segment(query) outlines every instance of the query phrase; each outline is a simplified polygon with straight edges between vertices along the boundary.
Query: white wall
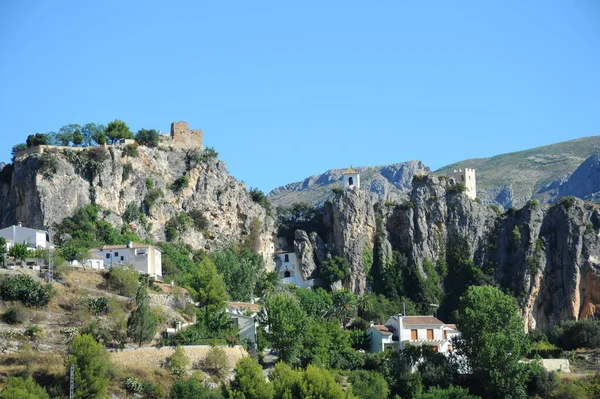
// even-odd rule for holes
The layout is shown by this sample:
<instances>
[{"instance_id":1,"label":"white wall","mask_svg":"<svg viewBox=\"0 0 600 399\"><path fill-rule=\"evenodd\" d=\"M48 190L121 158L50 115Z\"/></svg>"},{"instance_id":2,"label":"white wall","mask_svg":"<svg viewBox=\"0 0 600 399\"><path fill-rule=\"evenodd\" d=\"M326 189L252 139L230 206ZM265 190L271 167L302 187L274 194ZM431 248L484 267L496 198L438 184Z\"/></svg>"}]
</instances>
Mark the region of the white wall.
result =
<instances>
[{"instance_id":1,"label":"white wall","mask_svg":"<svg viewBox=\"0 0 600 399\"><path fill-rule=\"evenodd\" d=\"M300 287L309 288L314 286L314 280L305 280L300 272L295 253L293 252L288 252L286 253L280 253L276 255L279 257L280 262L279 271L279 275L284 283L293 284ZM289 271L290 275L289 277L285 277L286 273L285 274L286 270ZM287 254L288 258L288 261L285 260Z\"/></svg>"},{"instance_id":2,"label":"white wall","mask_svg":"<svg viewBox=\"0 0 600 399\"><path fill-rule=\"evenodd\" d=\"M11 226L0 230L0 236L15 243L26 243L29 248L36 248L40 247L45 249L47 247L46 232L44 231L23 227L15 226Z\"/></svg>"},{"instance_id":3,"label":"white wall","mask_svg":"<svg viewBox=\"0 0 600 399\"><path fill-rule=\"evenodd\" d=\"M360 177L358 173L354 173L356 174L344 174L343 176L344 184L344 188L345 190L352 189L359 189L360 187ZM350 178L352 178L352 185L350 185L350 181L349 183Z\"/></svg>"},{"instance_id":4,"label":"white wall","mask_svg":"<svg viewBox=\"0 0 600 399\"><path fill-rule=\"evenodd\" d=\"M104 262L104 267L109 268L113 266L124 265L130 265L137 270L143 273L149 274L157 278L162 279L162 273L161 254L159 250L151 246L150 247L140 248L133 248L105 249L94 252L100 255Z\"/></svg>"}]
</instances>

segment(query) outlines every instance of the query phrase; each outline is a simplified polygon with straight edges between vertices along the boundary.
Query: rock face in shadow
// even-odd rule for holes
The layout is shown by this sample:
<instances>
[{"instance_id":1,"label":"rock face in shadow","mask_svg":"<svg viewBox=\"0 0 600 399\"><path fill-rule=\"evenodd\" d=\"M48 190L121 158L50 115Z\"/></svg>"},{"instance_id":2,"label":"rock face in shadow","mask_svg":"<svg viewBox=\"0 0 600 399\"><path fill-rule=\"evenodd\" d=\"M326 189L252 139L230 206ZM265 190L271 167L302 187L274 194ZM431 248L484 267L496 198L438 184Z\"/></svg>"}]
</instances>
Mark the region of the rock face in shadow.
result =
<instances>
[{"instance_id":1,"label":"rock face in shadow","mask_svg":"<svg viewBox=\"0 0 600 399\"><path fill-rule=\"evenodd\" d=\"M149 238L156 241L166 241L166 223L181 212L189 214L199 210L206 219L206 227L202 229L187 228L181 235L183 242L196 249L213 250L236 244L250 243L257 252L263 254L268 268L273 268L274 221L259 204L253 202L244 185L228 174L225 164L214 157L206 156L198 149L139 147L137 156L127 156L120 146L96 147L85 150L57 150L19 156L15 161L10 183L0 182L0 227L22 222L26 226L37 228L54 225L71 215L79 208L93 203L101 208L105 219L116 227L120 227L125 223L142 238ZM129 205L144 214L145 218L126 222L122 219ZM185 174L187 181L179 190L171 186ZM148 200L151 194L161 192L151 204Z\"/></svg>"},{"instance_id":2,"label":"rock face in shadow","mask_svg":"<svg viewBox=\"0 0 600 399\"><path fill-rule=\"evenodd\" d=\"M600 154L596 153L591 156L582 163L569 177L569 178L558 187L558 192L560 197L569 196L573 196L588 200L597 200L600 196Z\"/></svg>"}]
</instances>

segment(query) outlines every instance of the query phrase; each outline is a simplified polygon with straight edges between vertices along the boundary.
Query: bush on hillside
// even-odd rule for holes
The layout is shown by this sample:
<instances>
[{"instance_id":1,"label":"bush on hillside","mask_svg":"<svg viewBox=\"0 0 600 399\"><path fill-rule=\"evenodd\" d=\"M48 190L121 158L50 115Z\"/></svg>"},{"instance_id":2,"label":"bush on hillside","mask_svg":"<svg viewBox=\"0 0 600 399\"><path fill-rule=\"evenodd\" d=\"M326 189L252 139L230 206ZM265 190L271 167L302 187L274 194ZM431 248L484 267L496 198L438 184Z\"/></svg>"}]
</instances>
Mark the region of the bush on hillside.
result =
<instances>
[{"instance_id":1,"label":"bush on hillside","mask_svg":"<svg viewBox=\"0 0 600 399\"><path fill-rule=\"evenodd\" d=\"M24 323L27 319L27 311L21 307L17 306L10 306L5 312L2 317L4 322L10 324L20 324Z\"/></svg>"},{"instance_id":2,"label":"bush on hillside","mask_svg":"<svg viewBox=\"0 0 600 399\"><path fill-rule=\"evenodd\" d=\"M0 295L3 300L12 301L21 301L25 306L32 307L40 307L45 306L54 294L55 292L51 284L47 284L43 286L39 282L34 280L31 276L25 275L18 275L3 279L0 285Z\"/></svg>"}]
</instances>

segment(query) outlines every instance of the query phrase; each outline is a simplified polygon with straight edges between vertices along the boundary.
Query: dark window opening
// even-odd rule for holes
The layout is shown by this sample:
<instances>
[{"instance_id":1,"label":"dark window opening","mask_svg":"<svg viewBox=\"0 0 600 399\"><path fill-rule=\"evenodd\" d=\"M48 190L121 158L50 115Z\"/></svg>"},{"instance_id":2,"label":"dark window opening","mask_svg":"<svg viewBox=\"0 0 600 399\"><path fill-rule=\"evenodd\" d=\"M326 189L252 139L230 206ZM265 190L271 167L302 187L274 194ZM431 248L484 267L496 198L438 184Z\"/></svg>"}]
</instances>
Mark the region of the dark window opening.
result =
<instances>
[{"instance_id":1,"label":"dark window opening","mask_svg":"<svg viewBox=\"0 0 600 399\"><path fill-rule=\"evenodd\" d=\"M124 256L121 256L120 259L122 261L124 261Z\"/></svg>"},{"instance_id":2,"label":"dark window opening","mask_svg":"<svg viewBox=\"0 0 600 399\"><path fill-rule=\"evenodd\" d=\"M116 251L114 254L115 257L118 257L119 255L118 251L117 253Z\"/></svg>"},{"instance_id":3,"label":"dark window opening","mask_svg":"<svg viewBox=\"0 0 600 399\"><path fill-rule=\"evenodd\" d=\"M284 255L284 260L285 262L289 262L289 255L287 254Z\"/></svg>"},{"instance_id":4,"label":"dark window opening","mask_svg":"<svg viewBox=\"0 0 600 399\"><path fill-rule=\"evenodd\" d=\"M291 274L289 270L286 270L284 273L284 278L292 277L291 276Z\"/></svg>"},{"instance_id":5,"label":"dark window opening","mask_svg":"<svg viewBox=\"0 0 600 399\"><path fill-rule=\"evenodd\" d=\"M351 187L353 184L353 177L349 177L348 182Z\"/></svg>"},{"instance_id":6,"label":"dark window opening","mask_svg":"<svg viewBox=\"0 0 600 399\"><path fill-rule=\"evenodd\" d=\"M461 181L465 181L464 176L465 175L461 175Z\"/></svg>"},{"instance_id":7,"label":"dark window opening","mask_svg":"<svg viewBox=\"0 0 600 399\"><path fill-rule=\"evenodd\" d=\"M110 253L107 253L106 255L106 259L110 259Z\"/></svg>"}]
</instances>

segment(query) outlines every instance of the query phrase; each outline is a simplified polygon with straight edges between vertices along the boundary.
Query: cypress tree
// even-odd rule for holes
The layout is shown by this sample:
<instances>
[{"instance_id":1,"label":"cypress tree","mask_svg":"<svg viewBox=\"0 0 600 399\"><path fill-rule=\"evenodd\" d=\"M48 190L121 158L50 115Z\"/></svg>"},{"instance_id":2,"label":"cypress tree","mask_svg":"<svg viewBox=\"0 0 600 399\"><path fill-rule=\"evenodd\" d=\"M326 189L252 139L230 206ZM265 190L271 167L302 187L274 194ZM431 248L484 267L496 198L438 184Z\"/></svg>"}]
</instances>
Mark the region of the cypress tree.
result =
<instances>
[{"instance_id":1,"label":"cypress tree","mask_svg":"<svg viewBox=\"0 0 600 399\"><path fill-rule=\"evenodd\" d=\"M145 286L140 285L136 295L136 309L131 313L127 324L128 336L141 347L142 343L147 342L152 340L156 332L156 321L154 315L150 312L149 299Z\"/></svg>"}]
</instances>

